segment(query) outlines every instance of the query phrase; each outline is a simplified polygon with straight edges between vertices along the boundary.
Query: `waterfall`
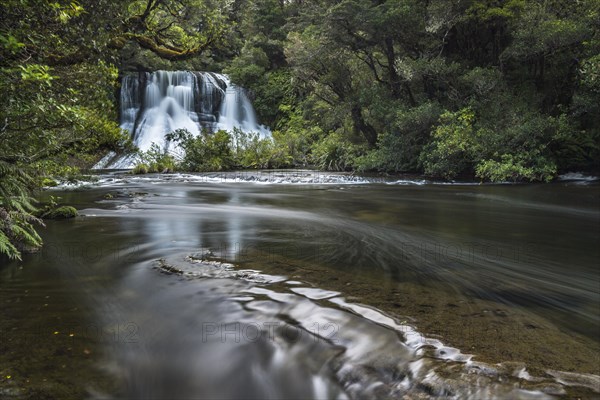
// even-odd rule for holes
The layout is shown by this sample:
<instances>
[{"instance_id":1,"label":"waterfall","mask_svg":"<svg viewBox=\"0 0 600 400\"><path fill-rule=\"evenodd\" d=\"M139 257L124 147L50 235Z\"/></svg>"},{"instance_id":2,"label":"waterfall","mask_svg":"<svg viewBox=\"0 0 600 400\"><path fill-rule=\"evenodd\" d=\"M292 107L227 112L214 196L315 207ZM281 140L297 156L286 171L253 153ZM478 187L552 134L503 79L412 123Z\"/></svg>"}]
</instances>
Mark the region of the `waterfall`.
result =
<instances>
[{"instance_id":1,"label":"waterfall","mask_svg":"<svg viewBox=\"0 0 600 400\"><path fill-rule=\"evenodd\" d=\"M256 131L262 138L270 137L270 129L258 124L254 109L243 88L232 84L226 75L208 72L174 71L157 71L123 76L120 95L120 127L130 133L135 145L142 151L149 150L153 143L176 154L176 149L170 148L165 138L166 134L178 129L185 129L195 136L199 135L202 130L213 132L219 129L231 131L236 127L247 133ZM114 156L106 156L93 168L129 168L135 162L131 157L119 158Z\"/></svg>"},{"instance_id":2,"label":"waterfall","mask_svg":"<svg viewBox=\"0 0 600 400\"><path fill-rule=\"evenodd\" d=\"M132 131L135 145L142 151L148 150L154 142L162 148L167 146L165 134L178 129L186 129L195 136L200 133L199 119L194 107L194 98L197 86L197 79L193 73L181 71L157 71L147 76L142 107L138 112L139 116ZM123 122L120 127L126 129Z\"/></svg>"},{"instance_id":3,"label":"waterfall","mask_svg":"<svg viewBox=\"0 0 600 400\"><path fill-rule=\"evenodd\" d=\"M141 104L141 97L139 93L139 80L134 76L125 76L122 81L122 86L120 94L121 116L120 127L130 132L133 131L137 117Z\"/></svg>"},{"instance_id":4,"label":"waterfall","mask_svg":"<svg viewBox=\"0 0 600 400\"><path fill-rule=\"evenodd\" d=\"M270 137L270 131L262 125L258 125L256 115L253 107L244 90L236 85L231 84L228 78L224 76L226 86L225 97L220 109L220 116L217 127L220 129L231 131L235 128L240 129L245 132L254 132L259 133L262 138Z\"/></svg>"}]
</instances>

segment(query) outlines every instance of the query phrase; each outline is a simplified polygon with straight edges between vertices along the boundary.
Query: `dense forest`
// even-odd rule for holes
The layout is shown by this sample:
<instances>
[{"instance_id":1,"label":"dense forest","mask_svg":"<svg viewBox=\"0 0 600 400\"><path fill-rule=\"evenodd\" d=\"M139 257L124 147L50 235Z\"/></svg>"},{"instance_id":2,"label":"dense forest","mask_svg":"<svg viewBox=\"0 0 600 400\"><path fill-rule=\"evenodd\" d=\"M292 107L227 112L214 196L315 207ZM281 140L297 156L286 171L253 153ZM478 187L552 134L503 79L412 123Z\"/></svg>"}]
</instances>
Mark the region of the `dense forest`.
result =
<instances>
[{"instance_id":1,"label":"dense forest","mask_svg":"<svg viewBox=\"0 0 600 400\"><path fill-rule=\"evenodd\" d=\"M600 159L600 4L597 0L179 0L90 1L3 0L0 11L0 252L18 258L22 249L41 245L33 225L41 222L34 203L35 190L59 176L71 178L92 165L107 151L135 152L128 134L118 127L119 80L124 74L141 71L170 70L216 71L229 75L233 82L247 89L262 122L273 129L273 140L249 140L240 154L231 149L232 131L192 138L183 131L171 134L189 153L180 165L167 154L141 154L147 164L167 163L169 167L199 170L250 167L309 167L333 170L375 171L385 173L414 172L445 179L464 177L486 181L550 181L563 171L598 171Z\"/></svg>"}]
</instances>

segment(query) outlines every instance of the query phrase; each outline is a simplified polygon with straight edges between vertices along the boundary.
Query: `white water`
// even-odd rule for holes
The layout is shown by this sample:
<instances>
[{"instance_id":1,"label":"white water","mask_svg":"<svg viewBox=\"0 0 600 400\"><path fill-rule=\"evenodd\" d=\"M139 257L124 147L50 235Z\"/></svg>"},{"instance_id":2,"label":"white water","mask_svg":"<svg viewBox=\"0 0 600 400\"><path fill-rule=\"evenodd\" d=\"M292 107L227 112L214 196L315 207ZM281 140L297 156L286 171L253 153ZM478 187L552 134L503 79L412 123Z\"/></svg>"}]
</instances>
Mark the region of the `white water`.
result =
<instances>
[{"instance_id":1,"label":"white water","mask_svg":"<svg viewBox=\"0 0 600 400\"><path fill-rule=\"evenodd\" d=\"M218 124L218 129L229 131L236 129L240 129L244 132L255 132L259 134L261 138L266 138L271 136L269 129L263 126L258 124L256 115L253 107L250 101L246 95L243 89L235 85L231 84L228 78L224 77L227 87L225 94L225 98L221 105L220 112L220 116Z\"/></svg>"},{"instance_id":2,"label":"white water","mask_svg":"<svg viewBox=\"0 0 600 400\"><path fill-rule=\"evenodd\" d=\"M136 126L134 134L134 143L142 151L149 150L154 142L162 148L168 148L168 144L165 139L165 134L180 129L185 129L196 136L200 133L198 116L193 108L195 80L193 74L186 72L175 72L159 71L152 74L145 88L144 101L144 106L141 119Z\"/></svg>"},{"instance_id":3,"label":"white water","mask_svg":"<svg viewBox=\"0 0 600 400\"><path fill-rule=\"evenodd\" d=\"M177 155L177 149L165 139L165 134L183 128L196 137L203 129L212 132L221 129L229 131L239 129L246 133L257 133L262 138L270 137L270 130L259 124L253 106L242 88L232 84L226 75L206 72L176 71L157 71L152 73L145 73L123 77L120 95L121 114L120 127L131 133L135 145L142 151L148 151L154 144ZM102 159L94 168L130 168L135 162L135 157L118 157L114 156Z\"/></svg>"}]
</instances>

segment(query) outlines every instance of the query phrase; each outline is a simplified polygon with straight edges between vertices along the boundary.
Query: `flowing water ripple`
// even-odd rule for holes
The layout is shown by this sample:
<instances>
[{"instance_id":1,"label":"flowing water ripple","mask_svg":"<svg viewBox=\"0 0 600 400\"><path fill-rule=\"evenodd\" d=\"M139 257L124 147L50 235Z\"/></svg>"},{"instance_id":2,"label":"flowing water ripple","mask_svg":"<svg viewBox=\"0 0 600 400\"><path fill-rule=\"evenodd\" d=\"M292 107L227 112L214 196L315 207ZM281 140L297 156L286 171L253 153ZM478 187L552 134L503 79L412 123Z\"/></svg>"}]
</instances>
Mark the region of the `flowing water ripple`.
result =
<instances>
[{"instance_id":1,"label":"flowing water ripple","mask_svg":"<svg viewBox=\"0 0 600 400\"><path fill-rule=\"evenodd\" d=\"M458 349L446 346L440 340L423 336L413 325L398 321L375 308L346 301L342 293L308 286L296 287L302 281L291 281L292 285L285 285L287 277L240 269L233 264L210 260L203 260L189 256L158 261L158 270L184 277L201 285L208 279L231 279L245 282L228 295L227 301L239 302L246 311L252 313L251 321L276 349L268 366L255 366L257 375L273 383L272 376L284 365L293 364L301 354L309 360L317 353L325 352L329 355L318 363L318 371L310 379L313 398L432 398L437 397L483 399L545 399L566 393L561 385L572 385L586 387L599 392L599 377L595 375L547 371L554 379L531 376L524 364L510 362L492 365L473 360L473 355L463 353Z\"/></svg>"}]
</instances>

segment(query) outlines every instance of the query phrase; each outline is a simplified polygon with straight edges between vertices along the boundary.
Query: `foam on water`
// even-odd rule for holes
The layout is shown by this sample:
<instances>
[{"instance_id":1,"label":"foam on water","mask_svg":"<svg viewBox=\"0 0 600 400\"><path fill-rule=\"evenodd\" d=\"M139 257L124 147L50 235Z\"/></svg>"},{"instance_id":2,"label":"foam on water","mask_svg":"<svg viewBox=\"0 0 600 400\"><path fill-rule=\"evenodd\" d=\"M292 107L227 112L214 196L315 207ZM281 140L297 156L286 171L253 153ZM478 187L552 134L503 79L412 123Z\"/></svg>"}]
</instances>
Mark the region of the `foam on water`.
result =
<instances>
[{"instance_id":1,"label":"foam on water","mask_svg":"<svg viewBox=\"0 0 600 400\"><path fill-rule=\"evenodd\" d=\"M585 175L581 173L575 172L569 172L571 173L566 173L558 176L559 180L564 181L588 181L588 182L600 180L600 177L597 176Z\"/></svg>"}]
</instances>

